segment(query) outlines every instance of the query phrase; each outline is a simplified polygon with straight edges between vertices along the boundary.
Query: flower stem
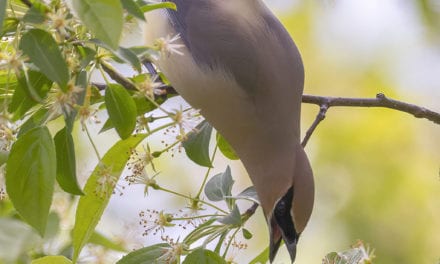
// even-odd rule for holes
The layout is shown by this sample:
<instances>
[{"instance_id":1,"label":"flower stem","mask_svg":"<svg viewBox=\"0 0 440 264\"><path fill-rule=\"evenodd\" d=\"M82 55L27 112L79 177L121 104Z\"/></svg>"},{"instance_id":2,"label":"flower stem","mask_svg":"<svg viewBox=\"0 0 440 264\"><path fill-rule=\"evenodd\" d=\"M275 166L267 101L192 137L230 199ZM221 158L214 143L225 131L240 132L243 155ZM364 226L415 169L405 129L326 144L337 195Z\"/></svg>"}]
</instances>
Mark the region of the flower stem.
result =
<instances>
[{"instance_id":1,"label":"flower stem","mask_svg":"<svg viewBox=\"0 0 440 264\"><path fill-rule=\"evenodd\" d=\"M202 192L207 181L209 175L212 168L213 167L208 167L208 168L205 174L204 179L196 196L195 199L199 199ZM211 164L212 164L215 158L218 147L218 145L216 145L214 149L213 154L211 158Z\"/></svg>"},{"instance_id":2,"label":"flower stem","mask_svg":"<svg viewBox=\"0 0 440 264\"><path fill-rule=\"evenodd\" d=\"M226 258L226 255L231 245L234 238L240 229L241 228L237 228L232 235L226 247L222 257L225 258Z\"/></svg>"},{"instance_id":3,"label":"flower stem","mask_svg":"<svg viewBox=\"0 0 440 264\"><path fill-rule=\"evenodd\" d=\"M177 196L185 198L190 200L193 201L195 200L201 203L211 207L217 210L222 213L227 214L228 214L228 212L211 203L204 201L205 200L196 199L186 195L173 191L159 186L157 189L158 190L159 190L173 194Z\"/></svg>"},{"instance_id":4,"label":"flower stem","mask_svg":"<svg viewBox=\"0 0 440 264\"><path fill-rule=\"evenodd\" d=\"M91 136L86 124L84 122L84 126L83 127L92 146L99 161L101 161L101 157L97 148Z\"/></svg>"},{"instance_id":5,"label":"flower stem","mask_svg":"<svg viewBox=\"0 0 440 264\"><path fill-rule=\"evenodd\" d=\"M209 214L207 215L199 215L188 217L173 217L173 220L189 220L201 218L216 217L223 217L226 215L213 214Z\"/></svg>"}]
</instances>

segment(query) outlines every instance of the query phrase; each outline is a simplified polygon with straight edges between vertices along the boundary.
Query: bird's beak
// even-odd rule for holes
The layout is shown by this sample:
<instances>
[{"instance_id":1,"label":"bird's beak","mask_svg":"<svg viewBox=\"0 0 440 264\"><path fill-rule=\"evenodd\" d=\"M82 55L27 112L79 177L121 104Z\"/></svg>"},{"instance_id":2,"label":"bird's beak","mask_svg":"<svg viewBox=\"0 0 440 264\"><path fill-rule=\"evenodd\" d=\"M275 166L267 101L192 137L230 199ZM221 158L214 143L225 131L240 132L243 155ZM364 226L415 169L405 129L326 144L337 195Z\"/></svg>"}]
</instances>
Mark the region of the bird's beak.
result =
<instances>
[{"instance_id":1,"label":"bird's beak","mask_svg":"<svg viewBox=\"0 0 440 264\"><path fill-rule=\"evenodd\" d=\"M271 225L270 235L269 256L270 263L272 263L274 259L281 244L281 241L284 240L284 242L289 253L292 264L295 261L296 257L296 251L299 234L295 234L295 238L291 240L284 236L283 233L278 225L277 226L275 220L271 220L274 222Z\"/></svg>"},{"instance_id":2,"label":"bird's beak","mask_svg":"<svg viewBox=\"0 0 440 264\"><path fill-rule=\"evenodd\" d=\"M286 246L288 250L292 264L295 260L296 256L297 243L297 239L292 242L288 242L286 239L285 242Z\"/></svg>"},{"instance_id":3,"label":"bird's beak","mask_svg":"<svg viewBox=\"0 0 440 264\"><path fill-rule=\"evenodd\" d=\"M270 263L272 263L276 255L281 243L282 239L281 231L274 218L273 217L271 218L269 234L270 236L269 255Z\"/></svg>"}]
</instances>

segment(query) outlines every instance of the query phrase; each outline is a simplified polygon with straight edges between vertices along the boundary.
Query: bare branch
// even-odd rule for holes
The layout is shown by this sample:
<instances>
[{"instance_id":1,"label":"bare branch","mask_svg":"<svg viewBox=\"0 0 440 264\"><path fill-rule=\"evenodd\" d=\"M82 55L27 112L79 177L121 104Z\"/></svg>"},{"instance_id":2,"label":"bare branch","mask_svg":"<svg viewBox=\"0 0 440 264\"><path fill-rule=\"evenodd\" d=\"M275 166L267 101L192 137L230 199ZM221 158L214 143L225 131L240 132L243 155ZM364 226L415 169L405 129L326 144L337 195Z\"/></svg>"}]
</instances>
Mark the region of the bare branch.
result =
<instances>
[{"instance_id":1,"label":"bare branch","mask_svg":"<svg viewBox=\"0 0 440 264\"><path fill-rule=\"evenodd\" d=\"M329 108L335 106L360 107L379 107L388 108L411 114L417 118L424 118L429 120L437 124L440 124L440 113L435 112L426 108L419 106L388 98L384 94L380 93L376 95L376 98L350 98L334 97L330 97L307 95L303 95L302 102L305 103L316 104L320 106L325 105Z\"/></svg>"},{"instance_id":2,"label":"bare branch","mask_svg":"<svg viewBox=\"0 0 440 264\"><path fill-rule=\"evenodd\" d=\"M329 108L330 107L326 104L322 104L320 107L320 110L315 119L315 120L311 126L307 131L305 136L301 144L303 148L306 146L311 136L319 124L319 123L325 119L326 113Z\"/></svg>"},{"instance_id":3,"label":"bare branch","mask_svg":"<svg viewBox=\"0 0 440 264\"><path fill-rule=\"evenodd\" d=\"M307 131L301 145L305 147L313 133L321 121L325 119L326 114L329 108L333 106L358 107L379 107L388 108L411 114L417 118L425 118L437 124L440 124L440 113L435 112L426 108L392 99L388 98L380 92L375 98L352 98L330 97L307 95L303 95L302 102L305 103L315 104L320 106L320 110L311 126Z\"/></svg>"},{"instance_id":4,"label":"bare branch","mask_svg":"<svg viewBox=\"0 0 440 264\"><path fill-rule=\"evenodd\" d=\"M103 70L115 81L124 87L125 89L130 90L137 90L136 86L128 79L119 73L109 64L103 61L101 61L100 64Z\"/></svg>"}]
</instances>

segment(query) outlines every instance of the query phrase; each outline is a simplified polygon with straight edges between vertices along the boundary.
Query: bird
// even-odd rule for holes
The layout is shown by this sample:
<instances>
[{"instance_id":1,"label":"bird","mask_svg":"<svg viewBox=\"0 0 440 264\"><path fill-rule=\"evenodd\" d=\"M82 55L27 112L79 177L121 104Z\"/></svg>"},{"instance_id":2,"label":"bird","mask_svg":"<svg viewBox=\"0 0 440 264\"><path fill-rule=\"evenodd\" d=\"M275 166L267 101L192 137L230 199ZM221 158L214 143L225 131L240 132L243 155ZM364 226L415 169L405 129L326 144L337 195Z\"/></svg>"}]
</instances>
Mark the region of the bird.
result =
<instances>
[{"instance_id":1,"label":"bird","mask_svg":"<svg viewBox=\"0 0 440 264\"><path fill-rule=\"evenodd\" d=\"M178 9L158 10L146 13L147 22L144 32L144 44L151 46L158 39L173 39L177 51L153 59L154 63L166 77L177 92L193 107L199 110L204 117L230 144L241 160L256 190L269 231L269 261L273 262L282 240L287 247L292 264L295 260L297 243L310 218L314 204L314 182L312 168L300 141L300 123L301 101L304 84L304 67L298 48L283 25L261 0L166 0L174 3Z\"/></svg>"}]
</instances>

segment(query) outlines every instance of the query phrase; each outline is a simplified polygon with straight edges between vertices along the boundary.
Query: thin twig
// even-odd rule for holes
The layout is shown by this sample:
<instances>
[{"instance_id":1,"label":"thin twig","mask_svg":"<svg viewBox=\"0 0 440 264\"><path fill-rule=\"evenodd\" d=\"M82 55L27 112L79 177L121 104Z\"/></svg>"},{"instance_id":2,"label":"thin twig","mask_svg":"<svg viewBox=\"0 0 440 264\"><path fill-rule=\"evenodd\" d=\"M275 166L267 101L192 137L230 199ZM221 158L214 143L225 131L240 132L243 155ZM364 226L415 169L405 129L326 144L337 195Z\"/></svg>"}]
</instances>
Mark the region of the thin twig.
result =
<instances>
[{"instance_id":1,"label":"thin twig","mask_svg":"<svg viewBox=\"0 0 440 264\"><path fill-rule=\"evenodd\" d=\"M320 123L320 122L324 120L327 112L329 108L328 104L324 103L321 105L320 106L320 110L317 115L315 119L315 120L311 126L307 131L305 136L301 144L303 148L306 146L311 136L317 127Z\"/></svg>"},{"instance_id":2,"label":"thin twig","mask_svg":"<svg viewBox=\"0 0 440 264\"><path fill-rule=\"evenodd\" d=\"M250 207L245 211L246 212L242 214L242 221L245 222L253 215L254 215L259 206L259 204L255 202L254 202L251 207Z\"/></svg>"},{"instance_id":3,"label":"thin twig","mask_svg":"<svg viewBox=\"0 0 440 264\"><path fill-rule=\"evenodd\" d=\"M320 106L324 105L328 105L328 108L335 106L358 107L379 107L388 108L396 110L410 114L417 118L424 118L429 120L437 124L440 124L440 113L435 112L424 107L423 107L392 99L387 97L384 94L380 93L376 95L376 98L352 98L334 97L330 97L307 95L303 95L302 102L305 103L316 104Z\"/></svg>"},{"instance_id":4,"label":"thin twig","mask_svg":"<svg viewBox=\"0 0 440 264\"><path fill-rule=\"evenodd\" d=\"M102 91L106 89L107 87L107 85L102 83L98 83L92 82L92 86L94 86L100 91Z\"/></svg>"},{"instance_id":5,"label":"thin twig","mask_svg":"<svg viewBox=\"0 0 440 264\"><path fill-rule=\"evenodd\" d=\"M259 205L258 203L254 202L250 208L246 210L247 211L243 214L246 215L248 217L252 216L256 211Z\"/></svg>"},{"instance_id":6,"label":"thin twig","mask_svg":"<svg viewBox=\"0 0 440 264\"><path fill-rule=\"evenodd\" d=\"M130 90L137 90L136 86L128 79L113 69L113 67L109 64L101 60L100 65L105 72L115 81L123 86L125 89Z\"/></svg>"}]
</instances>

